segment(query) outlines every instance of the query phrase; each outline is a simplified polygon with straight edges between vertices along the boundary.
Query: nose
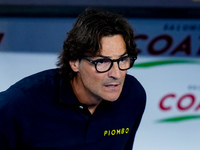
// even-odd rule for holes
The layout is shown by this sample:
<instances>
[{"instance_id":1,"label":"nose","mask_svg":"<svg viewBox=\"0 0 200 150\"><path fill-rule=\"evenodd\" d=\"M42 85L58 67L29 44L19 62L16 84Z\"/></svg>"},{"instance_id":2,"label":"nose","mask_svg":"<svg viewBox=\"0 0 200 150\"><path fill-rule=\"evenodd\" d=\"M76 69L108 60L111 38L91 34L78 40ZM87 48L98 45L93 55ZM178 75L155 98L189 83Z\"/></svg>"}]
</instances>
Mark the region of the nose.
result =
<instances>
[{"instance_id":1,"label":"nose","mask_svg":"<svg viewBox=\"0 0 200 150\"><path fill-rule=\"evenodd\" d=\"M113 62L113 66L111 68L108 72L108 76L111 78L116 79L120 78L121 74L121 70L119 69L118 64L117 62Z\"/></svg>"}]
</instances>

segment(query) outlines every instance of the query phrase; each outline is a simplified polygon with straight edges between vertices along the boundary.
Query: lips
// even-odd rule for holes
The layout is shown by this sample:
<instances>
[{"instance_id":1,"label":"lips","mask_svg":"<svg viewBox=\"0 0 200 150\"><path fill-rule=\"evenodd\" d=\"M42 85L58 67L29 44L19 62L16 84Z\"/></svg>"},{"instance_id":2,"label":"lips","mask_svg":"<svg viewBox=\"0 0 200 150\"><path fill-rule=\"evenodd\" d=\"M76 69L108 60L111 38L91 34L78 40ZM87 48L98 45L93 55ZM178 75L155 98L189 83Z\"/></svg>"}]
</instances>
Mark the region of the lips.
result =
<instances>
[{"instance_id":1,"label":"lips","mask_svg":"<svg viewBox=\"0 0 200 150\"><path fill-rule=\"evenodd\" d=\"M118 91L119 89L119 84L117 83L108 83L110 84L105 84L104 86L106 89L107 90L111 92L112 91L113 92L114 91Z\"/></svg>"},{"instance_id":2,"label":"lips","mask_svg":"<svg viewBox=\"0 0 200 150\"><path fill-rule=\"evenodd\" d=\"M120 84L107 84L104 86L109 87L116 87Z\"/></svg>"}]
</instances>

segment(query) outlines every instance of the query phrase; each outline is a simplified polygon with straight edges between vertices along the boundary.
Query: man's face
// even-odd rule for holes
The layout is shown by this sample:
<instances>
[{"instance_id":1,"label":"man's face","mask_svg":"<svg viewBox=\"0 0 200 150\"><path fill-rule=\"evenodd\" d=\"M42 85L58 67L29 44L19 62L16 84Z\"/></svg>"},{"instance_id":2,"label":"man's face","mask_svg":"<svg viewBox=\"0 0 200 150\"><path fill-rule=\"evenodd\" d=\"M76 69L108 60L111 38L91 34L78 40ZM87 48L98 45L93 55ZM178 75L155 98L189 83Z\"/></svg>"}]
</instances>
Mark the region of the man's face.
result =
<instances>
[{"instance_id":1,"label":"man's face","mask_svg":"<svg viewBox=\"0 0 200 150\"><path fill-rule=\"evenodd\" d=\"M117 100L121 93L125 78L126 74L126 71L123 71L119 70L117 62L113 62L113 66L112 67L109 71L102 73L98 73L95 68L95 65L91 63L84 59L80 60L82 61L75 61L70 63L71 66L74 71L77 72L77 76L72 80L73 84L72 84L75 88L73 89L80 89L75 91L76 96L78 96L78 99L82 102L86 101L85 100L93 102L98 101L104 100L113 101ZM101 46L100 53L98 56L94 57L90 57L88 58L94 61L103 57L107 57L111 59L118 59L122 56L126 56L126 45L122 36L120 35L115 35L113 36L107 36L102 38L101 41Z\"/></svg>"}]
</instances>

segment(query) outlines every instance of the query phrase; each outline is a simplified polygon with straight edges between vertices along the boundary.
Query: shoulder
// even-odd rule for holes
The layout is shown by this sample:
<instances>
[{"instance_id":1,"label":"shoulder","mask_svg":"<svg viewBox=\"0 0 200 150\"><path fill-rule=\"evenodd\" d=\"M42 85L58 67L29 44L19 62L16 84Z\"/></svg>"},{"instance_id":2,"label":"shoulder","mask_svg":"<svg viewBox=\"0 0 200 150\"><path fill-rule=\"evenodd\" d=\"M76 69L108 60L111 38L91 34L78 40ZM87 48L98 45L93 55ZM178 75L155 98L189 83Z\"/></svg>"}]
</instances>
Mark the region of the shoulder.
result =
<instances>
[{"instance_id":1,"label":"shoulder","mask_svg":"<svg viewBox=\"0 0 200 150\"><path fill-rule=\"evenodd\" d=\"M51 70L46 70L32 75L24 78L13 85L7 90L16 89L18 89L24 92L25 93L32 93L30 92L38 93L36 92L42 93L42 92L50 90L52 88L57 84L59 84L60 79L59 70L57 69L49 69Z\"/></svg>"},{"instance_id":2,"label":"shoulder","mask_svg":"<svg viewBox=\"0 0 200 150\"><path fill-rule=\"evenodd\" d=\"M141 83L137 80L134 76L127 74L125 80L124 87L127 91L129 89L136 92L133 93L137 92L145 94L145 90Z\"/></svg>"},{"instance_id":3,"label":"shoulder","mask_svg":"<svg viewBox=\"0 0 200 150\"><path fill-rule=\"evenodd\" d=\"M56 86L54 85L59 85L60 79L59 74L59 70L57 69L53 69L49 70L46 70L32 75L24 78L13 85L5 91L4 92L0 92L0 106L2 106L8 104L15 104L17 105L24 102L34 98L35 95L35 97L41 95L45 92L51 93L50 91Z\"/></svg>"},{"instance_id":4,"label":"shoulder","mask_svg":"<svg viewBox=\"0 0 200 150\"><path fill-rule=\"evenodd\" d=\"M43 84L49 83L49 81L55 81L53 80L59 77L59 70L57 69L49 69L51 70L46 70L29 76L24 78L16 83L9 88L18 88L24 90L37 86L41 86Z\"/></svg>"},{"instance_id":5,"label":"shoulder","mask_svg":"<svg viewBox=\"0 0 200 150\"><path fill-rule=\"evenodd\" d=\"M125 80L123 89L122 93L122 97L125 97L132 102L134 101L135 102L139 102L141 104L145 105L146 103L146 92L144 88L140 82L133 76L127 74Z\"/></svg>"}]
</instances>

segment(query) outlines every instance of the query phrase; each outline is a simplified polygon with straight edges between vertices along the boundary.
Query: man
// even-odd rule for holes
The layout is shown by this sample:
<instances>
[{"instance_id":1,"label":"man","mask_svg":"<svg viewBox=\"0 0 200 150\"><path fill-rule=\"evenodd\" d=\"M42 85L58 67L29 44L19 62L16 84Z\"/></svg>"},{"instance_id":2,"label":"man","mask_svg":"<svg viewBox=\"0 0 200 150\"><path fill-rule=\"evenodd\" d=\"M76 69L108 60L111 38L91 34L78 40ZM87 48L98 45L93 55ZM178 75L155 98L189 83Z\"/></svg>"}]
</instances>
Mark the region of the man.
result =
<instances>
[{"instance_id":1,"label":"man","mask_svg":"<svg viewBox=\"0 0 200 150\"><path fill-rule=\"evenodd\" d=\"M59 57L58 69L47 70L25 78L15 84L8 89L0 94L0 150L18 149L35 150L80 150L131 150L136 132L140 122L145 107L146 99L145 91L139 82L133 77L126 74L126 70L132 67L136 58L138 53L134 39L133 31L129 23L122 16L103 11L88 9L79 16L72 30L68 33L68 37L64 42L63 50Z\"/></svg>"}]
</instances>

